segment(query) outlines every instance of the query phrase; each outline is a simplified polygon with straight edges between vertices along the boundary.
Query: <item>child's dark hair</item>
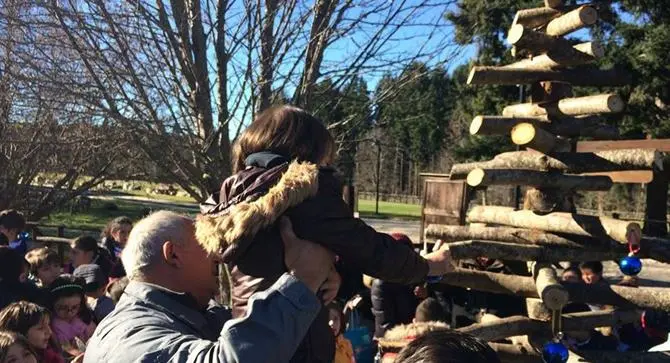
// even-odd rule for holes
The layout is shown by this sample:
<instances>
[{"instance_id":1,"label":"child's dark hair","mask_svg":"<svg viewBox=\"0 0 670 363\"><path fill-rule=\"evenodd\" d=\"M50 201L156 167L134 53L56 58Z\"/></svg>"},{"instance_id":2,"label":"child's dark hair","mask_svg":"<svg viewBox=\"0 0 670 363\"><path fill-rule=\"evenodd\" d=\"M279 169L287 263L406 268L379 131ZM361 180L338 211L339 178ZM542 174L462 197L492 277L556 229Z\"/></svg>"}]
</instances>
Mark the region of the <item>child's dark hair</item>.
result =
<instances>
[{"instance_id":1,"label":"child's dark hair","mask_svg":"<svg viewBox=\"0 0 670 363\"><path fill-rule=\"evenodd\" d=\"M336 301L332 301L326 306L328 310L336 311L339 314L340 318L340 326L338 330L340 335L343 334L346 328L346 318L343 311L343 305Z\"/></svg>"},{"instance_id":2,"label":"child's dark hair","mask_svg":"<svg viewBox=\"0 0 670 363\"><path fill-rule=\"evenodd\" d=\"M245 160L250 154L266 151L276 153L292 160L307 161L315 164L328 163L334 159L336 151L334 139L321 120L301 108L285 105L270 108L260 113L238 138L233 147L233 168L235 173L245 168Z\"/></svg>"},{"instance_id":3,"label":"child's dark hair","mask_svg":"<svg viewBox=\"0 0 670 363\"><path fill-rule=\"evenodd\" d=\"M77 249L88 252L96 252L100 249L97 241L94 237L88 236L80 236L72 241L72 246Z\"/></svg>"},{"instance_id":4,"label":"child's dark hair","mask_svg":"<svg viewBox=\"0 0 670 363\"><path fill-rule=\"evenodd\" d=\"M561 276L569 272L571 272L577 275L577 276L581 276L581 272L579 268L576 266L570 266L570 267L563 270L561 274Z\"/></svg>"},{"instance_id":5,"label":"child's dark hair","mask_svg":"<svg viewBox=\"0 0 670 363\"><path fill-rule=\"evenodd\" d=\"M116 305L119 301L129 282L129 279L126 277L122 277L124 278L119 279L108 285L107 289L107 293L114 303Z\"/></svg>"},{"instance_id":6,"label":"child's dark hair","mask_svg":"<svg viewBox=\"0 0 670 363\"><path fill-rule=\"evenodd\" d=\"M415 318L416 322L425 322L446 321L446 314L444 309L435 298L427 298L419 304L416 309Z\"/></svg>"},{"instance_id":7,"label":"child's dark hair","mask_svg":"<svg viewBox=\"0 0 670 363\"><path fill-rule=\"evenodd\" d=\"M132 226L133 224L130 218L125 216L121 216L113 219L106 225L101 234L101 239L108 238L112 238L112 234L120 229L122 225L127 225Z\"/></svg>"},{"instance_id":8,"label":"child's dark hair","mask_svg":"<svg viewBox=\"0 0 670 363\"><path fill-rule=\"evenodd\" d=\"M25 260L19 252L7 246L0 246L0 280L12 283L18 283L21 274L24 268Z\"/></svg>"},{"instance_id":9,"label":"child's dark hair","mask_svg":"<svg viewBox=\"0 0 670 363\"><path fill-rule=\"evenodd\" d=\"M30 345L26 337L22 335L9 331L0 331L0 361L4 361L6 358L10 347L14 345L14 344L18 344L33 355L37 361L37 356L35 352Z\"/></svg>"},{"instance_id":10,"label":"child's dark hair","mask_svg":"<svg viewBox=\"0 0 670 363\"><path fill-rule=\"evenodd\" d=\"M0 212L0 226L10 230L15 229L20 231L24 229L26 225L26 221L22 213L12 209L8 210L4 210Z\"/></svg>"},{"instance_id":11,"label":"child's dark hair","mask_svg":"<svg viewBox=\"0 0 670 363\"><path fill-rule=\"evenodd\" d=\"M45 317L50 318L50 312L45 308L37 304L25 301L20 301L11 304L4 308L0 313L0 330L6 330L18 333L23 335L27 335L29 329L41 323Z\"/></svg>"},{"instance_id":12,"label":"child's dark hair","mask_svg":"<svg viewBox=\"0 0 670 363\"><path fill-rule=\"evenodd\" d=\"M34 275L36 275L38 270L43 267L53 264L60 265L60 258L57 252L47 247L32 250L27 253L25 258L30 266L30 272Z\"/></svg>"},{"instance_id":13,"label":"child's dark hair","mask_svg":"<svg viewBox=\"0 0 670 363\"><path fill-rule=\"evenodd\" d=\"M441 330L429 331L412 341L405 347L401 351L394 362L401 363L499 363L500 360L495 351L485 342L473 336L453 330Z\"/></svg>"},{"instance_id":14,"label":"child's dark hair","mask_svg":"<svg viewBox=\"0 0 670 363\"><path fill-rule=\"evenodd\" d=\"M598 261L588 261L580 264L579 267L581 269L588 269L592 270L595 274L602 275L603 271L603 266L602 262Z\"/></svg>"},{"instance_id":15,"label":"child's dark hair","mask_svg":"<svg viewBox=\"0 0 670 363\"><path fill-rule=\"evenodd\" d=\"M59 299L74 296L80 296L80 307L79 316L84 323L89 324L93 319L93 315L89 308L87 307L85 297L85 281L70 274L62 274L49 286L51 299L50 304L50 310L56 312L55 307L56 303Z\"/></svg>"}]
</instances>

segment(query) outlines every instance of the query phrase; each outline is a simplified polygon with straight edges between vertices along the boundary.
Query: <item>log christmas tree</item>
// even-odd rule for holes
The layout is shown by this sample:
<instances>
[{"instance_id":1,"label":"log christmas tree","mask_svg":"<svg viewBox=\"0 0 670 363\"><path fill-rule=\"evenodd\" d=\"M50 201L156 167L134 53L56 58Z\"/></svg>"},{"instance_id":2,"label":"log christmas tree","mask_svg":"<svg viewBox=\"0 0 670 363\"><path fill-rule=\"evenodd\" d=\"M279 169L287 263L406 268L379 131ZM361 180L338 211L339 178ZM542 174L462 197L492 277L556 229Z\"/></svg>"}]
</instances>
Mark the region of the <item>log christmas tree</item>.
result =
<instances>
[{"instance_id":1,"label":"log christmas tree","mask_svg":"<svg viewBox=\"0 0 670 363\"><path fill-rule=\"evenodd\" d=\"M576 153L576 138L614 139L619 137L618 129L603 123L603 115L624 112L626 102L614 92L577 97L573 95L572 86L622 86L631 82L630 74L618 69L600 70L588 65L605 54L603 47L597 41L574 44L561 36L594 24L598 21L597 8L588 5L567 7L559 0L545 0L545 7L522 10L517 13L507 39L518 62L500 67L474 66L467 80L470 85L503 84L530 84L530 102L506 106L501 115L480 115L475 117L470 128L471 135L492 135L509 134L513 143L527 150L500 154L490 161L453 165L450 176L452 180L465 180L470 187L483 188L494 185L524 185L529 187L525 195L523 209L491 206L475 206L467 212L467 221L477 226L430 225L426 231L426 238L447 242L455 259L483 256L497 259L527 261L532 277L463 270L445 276L442 283L483 291L528 297L528 317L515 317L483 322L461 329L490 341L526 335L525 345L491 344L506 361L541 361L542 349L562 349L561 343L551 341L561 324L566 331L618 325L639 320L641 308L670 311L670 289L646 287L637 288L560 283L553 265L563 261L612 260L626 258L630 250L640 251L628 261L632 263L640 256L670 263L670 240L643 237L640 224L604 217L577 215L573 199L575 191L607 191L614 184L609 176L582 174L635 170L663 170L666 156L652 149L615 150L592 153ZM599 362L647 362L668 361L668 356L652 353L570 352L569 360ZM614 306L614 310L561 315L560 311L569 301Z\"/></svg>"}]
</instances>

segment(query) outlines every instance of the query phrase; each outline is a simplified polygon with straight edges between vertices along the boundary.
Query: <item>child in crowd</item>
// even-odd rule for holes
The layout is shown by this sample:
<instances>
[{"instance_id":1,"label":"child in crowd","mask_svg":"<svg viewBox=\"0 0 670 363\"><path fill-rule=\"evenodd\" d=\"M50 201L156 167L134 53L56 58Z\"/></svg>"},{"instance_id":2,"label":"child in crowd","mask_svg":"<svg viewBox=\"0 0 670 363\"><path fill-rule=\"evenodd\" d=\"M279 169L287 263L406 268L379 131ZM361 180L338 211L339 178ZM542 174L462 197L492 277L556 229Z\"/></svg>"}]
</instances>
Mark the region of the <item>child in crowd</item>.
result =
<instances>
[{"instance_id":1,"label":"child in crowd","mask_svg":"<svg viewBox=\"0 0 670 363\"><path fill-rule=\"evenodd\" d=\"M343 336L346 324L343 312L343 308L338 302L332 302L327 306L329 314L329 325L333 332L336 347L334 363L355 363L355 358L351 342Z\"/></svg>"},{"instance_id":2,"label":"child in crowd","mask_svg":"<svg viewBox=\"0 0 670 363\"><path fill-rule=\"evenodd\" d=\"M7 246L0 246L0 310L14 301L25 300L40 303L44 303L44 297L37 287L32 284L22 282L27 275L28 271L27 263L20 252Z\"/></svg>"},{"instance_id":3,"label":"child in crowd","mask_svg":"<svg viewBox=\"0 0 670 363\"><path fill-rule=\"evenodd\" d=\"M51 326L58 342L63 348L63 350L75 357L82 353L81 349L76 347L87 342L94 331L96 326L93 320L92 314L86 305L84 289L84 282L77 278L71 275L64 274L60 276L54 281L50 287L51 295L51 310L55 314Z\"/></svg>"},{"instance_id":4,"label":"child in crowd","mask_svg":"<svg viewBox=\"0 0 670 363\"><path fill-rule=\"evenodd\" d=\"M63 363L64 361L60 354L55 350L51 344L52 331L50 328L50 313L45 308L33 303L23 301L11 304L0 312L0 330L5 330L20 334L26 337L30 347L37 353L39 363Z\"/></svg>"},{"instance_id":5,"label":"child in crowd","mask_svg":"<svg viewBox=\"0 0 670 363\"><path fill-rule=\"evenodd\" d=\"M111 299L115 306L119 301L125 289L129 282L129 279L126 277L121 278L121 279L111 282L107 287L106 293Z\"/></svg>"},{"instance_id":6,"label":"child in crowd","mask_svg":"<svg viewBox=\"0 0 670 363\"><path fill-rule=\"evenodd\" d=\"M114 280L122 277L126 275L121 262L120 258L122 251L126 244L133 225L130 218L123 216L122 217L118 217L109 222L102 232L100 246L108 252L112 259L112 267L109 273L109 277Z\"/></svg>"},{"instance_id":7,"label":"child in crowd","mask_svg":"<svg viewBox=\"0 0 670 363\"><path fill-rule=\"evenodd\" d=\"M574 267L571 267L564 270L563 271L561 276L561 280L564 282L575 283L580 283L582 280L582 276L581 272L578 268Z\"/></svg>"},{"instance_id":8,"label":"child in crowd","mask_svg":"<svg viewBox=\"0 0 670 363\"><path fill-rule=\"evenodd\" d=\"M37 363L37 357L29 345L27 339L21 335L12 332L4 331L0 331L0 363Z\"/></svg>"},{"instance_id":9,"label":"child in crowd","mask_svg":"<svg viewBox=\"0 0 670 363\"><path fill-rule=\"evenodd\" d=\"M97 241L94 237L88 236L80 236L71 242L70 258L72 266L72 271L81 265L90 264L94 264L98 265L106 276L109 276L113 267L113 259L106 249L99 246Z\"/></svg>"},{"instance_id":10,"label":"child in crowd","mask_svg":"<svg viewBox=\"0 0 670 363\"><path fill-rule=\"evenodd\" d=\"M94 264L84 264L76 268L73 273L74 276L81 279L85 282L84 290L86 295L87 304L89 308L93 313L96 323L98 323L114 309L114 304L112 300L104 294L106 289L108 279L99 266Z\"/></svg>"},{"instance_id":11,"label":"child in crowd","mask_svg":"<svg viewBox=\"0 0 670 363\"><path fill-rule=\"evenodd\" d=\"M60 263L60 259L57 252L46 247L32 250L26 255L26 259L30 266L30 273L29 278L36 283L37 287L46 288L60 275L62 269Z\"/></svg>"},{"instance_id":12,"label":"child in crowd","mask_svg":"<svg viewBox=\"0 0 670 363\"><path fill-rule=\"evenodd\" d=\"M580 264L579 268L580 268L582 280L587 284L595 284L606 283L603 277L603 266L602 262L598 261L588 261Z\"/></svg>"},{"instance_id":13,"label":"child in crowd","mask_svg":"<svg viewBox=\"0 0 670 363\"><path fill-rule=\"evenodd\" d=\"M425 333L413 340L402 349L395 360L396 363L498 363L501 361L496 352L485 342L473 336L453 330L441 329L436 329Z\"/></svg>"},{"instance_id":14,"label":"child in crowd","mask_svg":"<svg viewBox=\"0 0 670 363\"><path fill-rule=\"evenodd\" d=\"M423 301L417 306L415 315L414 322L446 322L447 318L444 310L441 304L434 298L428 298Z\"/></svg>"},{"instance_id":15,"label":"child in crowd","mask_svg":"<svg viewBox=\"0 0 670 363\"><path fill-rule=\"evenodd\" d=\"M23 215L19 212L15 210L5 210L0 212L0 233L4 235L9 242L10 247L17 250L21 255L25 255L28 248L26 241L19 237L19 233L25 229L26 221Z\"/></svg>"}]
</instances>

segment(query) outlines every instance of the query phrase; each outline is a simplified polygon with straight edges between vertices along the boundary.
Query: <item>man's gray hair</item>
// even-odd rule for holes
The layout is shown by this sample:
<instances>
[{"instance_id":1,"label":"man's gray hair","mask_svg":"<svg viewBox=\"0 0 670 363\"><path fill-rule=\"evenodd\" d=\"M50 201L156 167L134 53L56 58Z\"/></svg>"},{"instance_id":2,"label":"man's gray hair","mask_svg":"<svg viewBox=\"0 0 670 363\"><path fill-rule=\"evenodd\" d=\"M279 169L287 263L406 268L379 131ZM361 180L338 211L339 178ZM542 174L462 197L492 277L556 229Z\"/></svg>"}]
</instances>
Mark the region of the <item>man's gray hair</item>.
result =
<instances>
[{"instance_id":1,"label":"man's gray hair","mask_svg":"<svg viewBox=\"0 0 670 363\"><path fill-rule=\"evenodd\" d=\"M137 279L143 277L149 269L161 260L163 244L167 241L177 244L185 243L188 238L193 238L193 220L185 216L169 211L158 211L148 216L137 223L133 228L129 236L128 241L122 253L122 262L129 280Z\"/></svg>"}]
</instances>

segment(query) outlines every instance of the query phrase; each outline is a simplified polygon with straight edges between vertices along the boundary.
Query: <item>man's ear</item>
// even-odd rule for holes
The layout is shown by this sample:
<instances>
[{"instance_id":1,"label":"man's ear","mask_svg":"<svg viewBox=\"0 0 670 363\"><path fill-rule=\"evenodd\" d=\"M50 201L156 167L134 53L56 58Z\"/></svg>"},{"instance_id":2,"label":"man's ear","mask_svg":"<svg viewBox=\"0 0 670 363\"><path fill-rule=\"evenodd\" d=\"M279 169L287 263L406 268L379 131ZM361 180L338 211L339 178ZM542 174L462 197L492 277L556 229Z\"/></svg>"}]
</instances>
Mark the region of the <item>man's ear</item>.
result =
<instances>
[{"instance_id":1,"label":"man's ear","mask_svg":"<svg viewBox=\"0 0 670 363\"><path fill-rule=\"evenodd\" d=\"M177 246L170 241L165 241L162 246L162 250L163 258L168 265L174 267L180 267L181 263Z\"/></svg>"}]
</instances>

